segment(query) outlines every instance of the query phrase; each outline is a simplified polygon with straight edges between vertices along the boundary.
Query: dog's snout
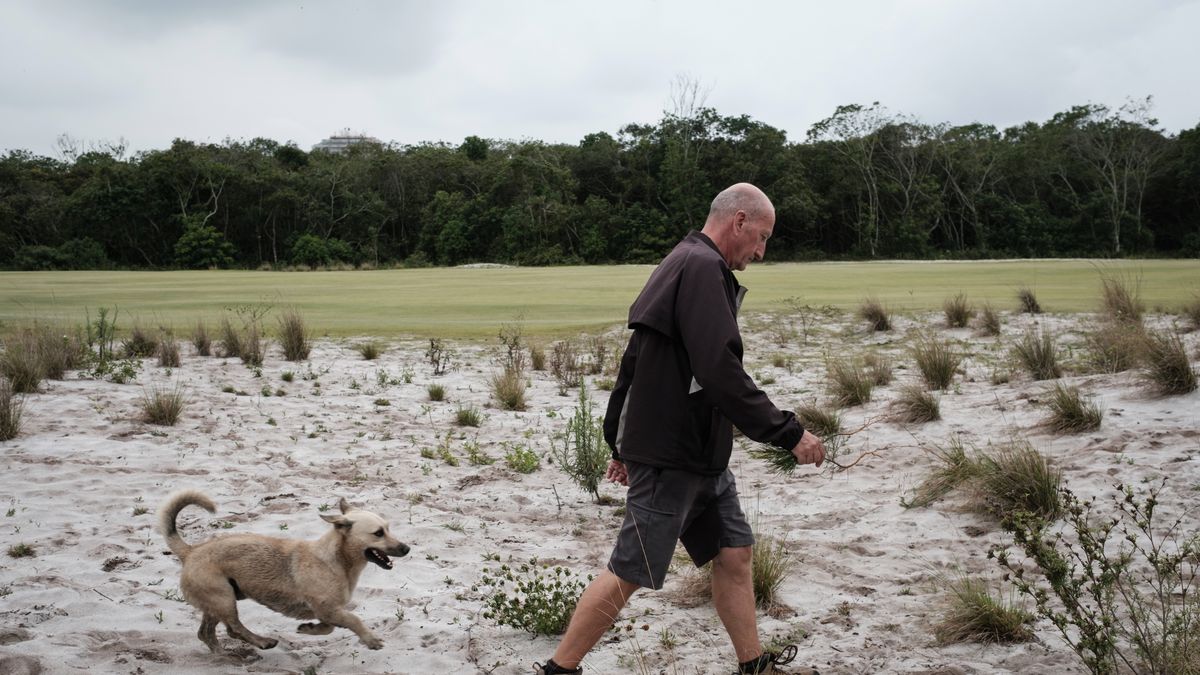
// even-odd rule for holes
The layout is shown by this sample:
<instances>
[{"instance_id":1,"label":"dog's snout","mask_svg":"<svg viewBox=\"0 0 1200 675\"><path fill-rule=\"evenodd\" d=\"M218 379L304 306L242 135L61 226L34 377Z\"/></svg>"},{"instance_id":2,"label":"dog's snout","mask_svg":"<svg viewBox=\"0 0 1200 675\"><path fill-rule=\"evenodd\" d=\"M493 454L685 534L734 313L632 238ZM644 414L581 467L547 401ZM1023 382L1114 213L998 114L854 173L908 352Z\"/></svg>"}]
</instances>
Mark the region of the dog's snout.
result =
<instances>
[{"instance_id":1,"label":"dog's snout","mask_svg":"<svg viewBox=\"0 0 1200 675\"><path fill-rule=\"evenodd\" d=\"M404 543L400 543L398 547L400 557L406 556L410 552L410 547Z\"/></svg>"}]
</instances>

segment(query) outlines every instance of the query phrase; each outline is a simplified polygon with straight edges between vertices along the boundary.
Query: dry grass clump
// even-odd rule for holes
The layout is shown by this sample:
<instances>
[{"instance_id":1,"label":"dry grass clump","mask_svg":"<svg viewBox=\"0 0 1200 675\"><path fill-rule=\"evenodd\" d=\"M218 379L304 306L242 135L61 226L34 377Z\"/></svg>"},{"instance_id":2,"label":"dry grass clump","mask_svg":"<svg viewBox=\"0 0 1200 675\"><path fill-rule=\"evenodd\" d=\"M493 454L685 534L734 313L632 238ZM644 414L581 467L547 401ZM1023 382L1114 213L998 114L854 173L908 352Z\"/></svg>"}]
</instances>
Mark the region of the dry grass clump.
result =
<instances>
[{"instance_id":1,"label":"dry grass clump","mask_svg":"<svg viewBox=\"0 0 1200 675\"><path fill-rule=\"evenodd\" d=\"M40 353L36 336L30 331L20 331L5 341L4 350L0 355L0 374L7 378L14 393L35 393L46 374L46 368Z\"/></svg>"},{"instance_id":2,"label":"dry grass clump","mask_svg":"<svg viewBox=\"0 0 1200 675\"><path fill-rule=\"evenodd\" d=\"M1062 370L1058 362L1058 353L1055 338L1049 331L1040 331L1036 333L1032 330L1027 330L1022 339L1014 345L1013 351L1018 360L1032 376L1036 380L1055 379L1061 376Z\"/></svg>"},{"instance_id":3,"label":"dry grass clump","mask_svg":"<svg viewBox=\"0 0 1200 675\"><path fill-rule=\"evenodd\" d=\"M24 399L17 395L9 381L5 379L0 379L0 441L6 441L16 437L20 431L24 405Z\"/></svg>"},{"instance_id":4,"label":"dry grass clump","mask_svg":"<svg viewBox=\"0 0 1200 675\"><path fill-rule=\"evenodd\" d=\"M1188 321L1190 330L1200 330L1200 295L1195 295L1192 299L1181 308L1181 316Z\"/></svg>"},{"instance_id":5,"label":"dry grass clump","mask_svg":"<svg viewBox=\"0 0 1200 675\"><path fill-rule=\"evenodd\" d=\"M310 336L302 315L294 308L287 309L278 317L279 327L278 339L287 361L301 361L308 358L312 348Z\"/></svg>"},{"instance_id":6,"label":"dry grass clump","mask_svg":"<svg viewBox=\"0 0 1200 675\"><path fill-rule=\"evenodd\" d=\"M524 375L517 367L507 367L492 376L491 382L492 394L502 409L514 411L524 411L527 406L525 397L527 382Z\"/></svg>"},{"instance_id":7,"label":"dry grass clump","mask_svg":"<svg viewBox=\"0 0 1200 675\"><path fill-rule=\"evenodd\" d=\"M196 350L197 355L206 357L212 355L212 343L206 326L203 321L198 321L192 333L191 341Z\"/></svg>"},{"instance_id":8,"label":"dry grass clump","mask_svg":"<svg viewBox=\"0 0 1200 675\"><path fill-rule=\"evenodd\" d=\"M946 447L934 446L929 452L939 464L921 483L914 488L911 497L901 498L901 505L906 508L925 507L939 499L951 491L976 477L978 473L978 464L966 454L966 448L958 437L954 435Z\"/></svg>"},{"instance_id":9,"label":"dry grass clump","mask_svg":"<svg viewBox=\"0 0 1200 675\"><path fill-rule=\"evenodd\" d=\"M899 397L893 402L891 406L897 420L904 423L918 424L941 419L940 410L940 402L931 392L919 386L913 385L907 385L899 389Z\"/></svg>"},{"instance_id":10,"label":"dry grass clump","mask_svg":"<svg viewBox=\"0 0 1200 675\"><path fill-rule=\"evenodd\" d=\"M146 423L165 426L174 426L177 422L187 404L187 397L182 387L177 385L171 389L155 386L143 391L141 402L142 418Z\"/></svg>"},{"instance_id":11,"label":"dry grass clump","mask_svg":"<svg viewBox=\"0 0 1200 675\"><path fill-rule=\"evenodd\" d=\"M1099 372L1112 374L1126 371L1136 364L1145 336L1141 325L1107 324L1098 329L1085 334L1086 358L1088 363Z\"/></svg>"},{"instance_id":12,"label":"dry grass clump","mask_svg":"<svg viewBox=\"0 0 1200 675\"><path fill-rule=\"evenodd\" d=\"M158 341L139 325L135 325L131 330L130 335L122 344L124 355L128 358L140 358L149 357L155 355L158 350Z\"/></svg>"},{"instance_id":13,"label":"dry grass clump","mask_svg":"<svg viewBox=\"0 0 1200 675\"><path fill-rule=\"evenodd\" d=\"M884 331L891 330L892 326L889 313L886 307L881 302L874 298L867 298L860 306L858 312L858 316L862 319L867 321L873 331Z\"/></svg>"},{"instance_id":14,"label":"dry grass clump","mask_svg":"<svg viewBox=\"0 0 1200 675\"><path fill-rule=\"evenodd\" d=\"M1026 441L1014 441L991 453L981 453L977 461L980 491L978 496L981 506L1001 518L1020 511L1030 513L1048 519L1054 519L1060 512L1060 498L1059 489L1062 483L1061 471L1052 466L1047 458Z\"/></svg>"},{"instance_id":15,"label":"dry grass clump","mask_svg":"<svg viewBox=\"0 0 1200 675\"><path fill-rule=\"evenodd\" d=\"M832 359L827 364L827 372L828 390L836 405L840 407L850 407L860 405L870 401L874 384L872 379L861 364L857 361L845 359Z\"/></svg>"},{"instance_id":16,"label":"dry grass clump","mask_svg":"<svg viewBox=\"0 0 1200 675\"><path fill-rule=\"evenodd\" d=\"M85 359L87 348L77 328L71 329L57 324L37 323L30 328L22 329L23 339L29 342L40 361L45 379L61 380L67 371L79 368Z\"/></svg>"},{"instance_id":17,"label":"dry grass clump","mask_svg":"<svg viewBox=\"0 0 1200 675\"><path fill-rule=\"evenodd\" d=\"M863 357L862 361L867 372L873 383L877 386L885 386L891 383L894 377L892 360L888 357L874 352L870 352Z\"/></svg>"},{"instance_id":18,"label":"dry grass clump","mask_svg":"<svg viewBox=\"0 0 1200 675\"><path fill-rule=\"evenodd\" d=\"M1190 363L1182 340L1177 333L1166 331L1148 331L1143 342L1142 358L1143 362L1142 371L1145 382L1159 395L1179 395L1188 393L1197 389L1197 378L1194 370Z\"/></svg>"},{"instance_id":19,"label":"dry grass clump","mask_svg":"<svg viewBox=\"0 0 1200 675\"><path fill-rule=\"evenodd\" d=\"M160 334L158 341L157 354L159 367L176 368L181 365L180 351L172 333L167 330L163 330Z\"/></svg>"},{"instance_id":20,"label":"dry grass clump","mask_svg":"<svg viewBox=\"0 0 1200 675\"><path fill-rule=\"evenodd\" d=\"M535 371L544 371L546 367L546 357L544 347L539 343L529 343L529 351L531 368Z\"/></svg>"},{"instance_id":21,"label":"dry grass clump","mask_svg":"<svg viewBox=\"0 0 1200 675\"><path fill-rule=\"evenodd\" d=\"M247 326L241 344L241 350L240 357L242 362L246 365L251 367L262 366L264 359L265 347L263 339L257 322L250 322Z\"/></svg>"},{"instance_id":22,"label":"dry grass clump","mask_svg":"<svg viewBox=\"0 0 1200 675\"><path fill-rule=\"evenodd\" d=\"M1103 312L1111 323L1120 325L1141 324L1144 308L1140 300L1140 280L1129 280L1102 274L1101 279Z\"/></svg>"},{"instance_id":23,"label":"dry grass clump","mask_svg":"<svg viewBox=\"0 0 1200 675\"><path fill-rule=\"evenodd\" d=\"M1048 403L1051 413L1046 423L1051 429L1063 433L1075 433L1094 430L1100 427L1104 413L1094 401L1084 399L1077 387L1065 387L1061 384L1056 384L1055 388L1049 395Z\"/></svg>"},{"instance_id":24,"label":"dry grass clump","mask_svg":"<svg viewBox=\"0 0 1200 675\"><path fill-rule=\"evenodd\" d=\"M974 316L974 312L969 303L965 294L960 292L951 298L946 299L943 304L944 313L948 327L953 328L963 328L967 326L970 320Z\"/></svg>"},{"instance_id":25,"label":"dry grass clump","mask_svg":"<svg viewBox=\"0 0 1200 675\"><path fill-rule=\"evenodd\" d=\"M1038 314L1042 313L1042 309L1033 290L1027 287L1021 287L1017 293L1021 313Z\"/></svg>"},{"instance_id":26,"label":"dry grass clump","mask_svg":"<svg viewBox=\"0 0 1200 675\"><path fill-rule=\"evenodd\" d=\"M430 384L427 388L427 394L430 401L443 401L445 396L445 390L443 385L439 384Z\"/></svg>"},{"instance_id":27,"label":"dry grass clump","mask_svg":"<svg viewBox=\"0 0 1200 675\"><path fill-rule=\"evenodd\" d=\"M219 328L219 347L221 356L227 358L240 358L243 351L243 343L241 334L233 325L228 316L222 318Z\"/></svg>"},{"instance_id":28,"label":"dry grass clump","mask_svg":"<svg viewBox=\"0 0 1200 675\"><path fill-rule=\"evenodd\" d=\"M958 368L964 356L953 351L948 342L930 337L920 337L911 349L915 361L925 383L930 389L943 390L949 387Z\"/></svg>"},{"instance_id":29,"label":"dry grass clump","mask_svg":"<svg viewBox=\"0 0 1200 675\"><path fill-rule=\"evenodd\" d=\"M1000 335L1002 323L999 315L990 304L985 303L979 315L979 319L977 323L977 329L981 335L994 337Z\"/></svg>"},{"instance_id":30,"label":"dry grass clump","mask_svg":"<svg viewBox=\"0 0 1200 675\"><path fill-rule=\"evenodd\" d=\"M1032 639L1034 633L1026 626L1034 620L1034 616L1012 602L993 597L984 581L976 578L962 576L946 583L946 607L944 616L934 627L934 634L939 643L945 644L965 642L1002 643L1022 642Z\"/></svg>"},{"instance_id":31,"label":"dry grass clump","mask_svg":"<svg viewBox=\"0 0 1200 675\"><path fill-rule=\"evenodd\" d=\"M354 349L361 355L364 360L375 360L382 354L383 350L382 346L377 341L371 340L370 341L362 342L355 345Z\"/></svg>"}]
</instances>

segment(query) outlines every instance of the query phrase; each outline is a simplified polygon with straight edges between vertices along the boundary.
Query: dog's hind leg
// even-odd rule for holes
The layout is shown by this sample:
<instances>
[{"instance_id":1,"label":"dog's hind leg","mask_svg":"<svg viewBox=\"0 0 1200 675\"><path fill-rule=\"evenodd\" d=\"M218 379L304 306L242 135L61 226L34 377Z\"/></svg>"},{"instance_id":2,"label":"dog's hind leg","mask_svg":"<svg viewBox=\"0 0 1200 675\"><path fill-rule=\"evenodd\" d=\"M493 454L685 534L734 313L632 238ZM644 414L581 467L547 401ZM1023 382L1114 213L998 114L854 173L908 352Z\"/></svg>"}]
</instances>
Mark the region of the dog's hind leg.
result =
<instances>
[{"instance_id":1,"label":"dog's hind leg","mask_svg":"<svg viewBox=\"0 0 1200 675\"><path fill-rule=\"evenodd\" d=\"M215 653L219 653L223 651L217 639L215 630L219 621L216 617L204 612L198 634L198 638L207 645L210 650Z\"/></svg>"},{"instance_id":2,"label":"dog's hind leg","mask_svg":"<svg viewBox=\"0 0 1200 675\"><path fill-rule=\"evenodd\" d=\"M334 630L334 625L320 621L316 623L307 623L298 625L298 632L308 635L325 635L329 634Z\"/></svg>"},{"instance_id":3,"label":"dog's hind leg","mask_svg":"<svg viewBox=\"0 0 1200 675\"><path fill-rule=\"evenodd\" d=\"M259 649L270 649L277 645L277 640L257 635L244 626L240 621L237 610L237 600L233 587L227 583L213 583L204 588L202 593L195 593L191 596L199 599L195 604L201 606L205 621L210 619L214 622L224 623L230 636L248 643ZM206 625L202 623L201 631Z\"/></svg>"}]
</instances>

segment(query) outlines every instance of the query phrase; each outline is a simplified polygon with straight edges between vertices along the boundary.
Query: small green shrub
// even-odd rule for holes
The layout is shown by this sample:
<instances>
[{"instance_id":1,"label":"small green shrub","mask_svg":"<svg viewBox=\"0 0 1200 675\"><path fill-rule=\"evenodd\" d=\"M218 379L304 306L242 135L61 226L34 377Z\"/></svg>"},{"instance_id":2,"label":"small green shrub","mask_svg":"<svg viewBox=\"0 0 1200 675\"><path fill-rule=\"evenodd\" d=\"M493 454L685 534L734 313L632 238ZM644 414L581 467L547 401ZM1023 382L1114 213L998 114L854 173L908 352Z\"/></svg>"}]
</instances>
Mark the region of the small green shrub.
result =
<instances>
[{"instance_id":1,"label":"small green shrub","mask_svg":"<svg viewBox=\"0 0 1200 675\"><path fill-rule=\"evenodd\" d=\"M920 337L910 350L925 383L930 389L943 390L949 387L962 360L962 355L952 350L948 342L931 337Z\"/></svg>"},{"instance_id":2,"label":"small green shrub","mask_svg":"<svg viewBox=\"0 0 1200 675\"><path fill-rule=\"evenodd\" d=\"M886 331L891 330L892 326L890 315L886 307L879 300L872 298L868 298L862 302L858 310L858 316L867 322L873 331Z\"/></svg>"},{"instance_id":3,"label":"small green shrub","mask_svg":"<svg viewBox=\"0 0 1200 675\"><path fill-rule=\"evenodd\" d=\"M153 356L158 350L158 341L144 330L140 325L135 325L132 329L130 335L122 344L123 354L128 358L143 358Z\"/></svg>"},{"instance_id":4,"label":"small green shrub","mask_svg":"<svg viewBox=\"0 0 1200 675\"><path fill-rule=\"evenodd\" d=\"M17 558L32 557L36 556L36 551L33 546L23 543L19 543L11 546L7 549L7 555L12 558Z\"/></svg>"},{"instance_id":5,"label":"small green shrub","mask_svg":"<svg viewBox=\"0 0 1200 675\"><path fill-rule=\"evenodd\" d=\"M286 310L278 317L279 327L278 339L286 360L295 362L307 359L312 349L310 336L303 317L296 308L291 308Z\"/></svg>"},{"instance_id":6,"label":"small green shrub","mask_svg":"<svg viewBox=\"0 0 1200 675\"><path fill-rule=\"evenodd\" d=\"M0 441L5 441L13 439L20 433L24 404L23 398L17 395L8 379L0 379Z\"/></svg>"},{"instance_id":7,"label":"small green shrub","mask_svg":"<svg viewBox=\"0 0 1200 675\"><path fill-rule=\"evenodd\" d=\"M933 394L920 386L910 385L899 388L899 397L892 404L896 419L904 423L915 424L924 423L941 419L940 410L940 402Z\"/></svg>"},{"instance_id":8,"label":"small green shrub","mask_svg":"<svg viewBox=\"0 0 1200 675\"><path fill-rule=\"evenodd\" d=\"M184 389L178 385L170 389L154 386L144 391L141 402L142 418L146 423L165 426L174 426L177 422L187 404L187 399Z\"/></svg>"},{"instance_id":9,"label":"small green shrub","mask_svg":"<svg viewBox=\"0 0 1200 675\"><path fill-rule=\"evenodd\" d=\"M1143 364L1142 375L1147 385L1159 395L1181 395L1197 390L1197 378L1194 370L1189 361L1182 339L1175 332L1159 331L1147 331L1143 346Z\"/></svg>"},{"instance_id":10,"label":"small green shrub","mask_svg":"<svg viewBox=\"0 0 1200 675\"><path fill-rule=\"evenodd\" d=\"M1045 424L1057 432L1073 433L1096 430L1100 427L1103 416L1101 409L1094 401L1084 400L1077 387L1065 387L1061 384L1056 384L1055 389L1050 393L1048 403L1051 413Z\"/></svg>"},{"instance_id":11,"label":"small green shrub","mask_svg":"<svg viewBox=\"0 0 1200 675\"><path fill-rule=\"evenodd\" d=\"M531 450L521 445L506 445L505 462L508 467L522 474L530 474L537 470L540 466L540 460L537 454Z\"/></svg>"},{"instance_id":12,"label":"small green shrub","mask_svg":"<svg viewBox=\"0 0 1200 675\"><path fill-rule=\"evenodd\" d=\"M827 376L828 390L836 405L840 407L850 407L860 405L870 401L873 387L873 381L861 364L855 361L844 359L833 359L827 363Z\"/></svg>"},{"instance_id":13,"label":"small green shrub","mask_svg":"<svg viewBox=\"0 0 1200 675\"><path fill-rule=\"evenodd\" d=\"M290 371L283 371L281 374L282 381L287 382L293 382L295 376L294 372Z\"/></svg>"},{"instance_id":14,"label":"small green shrub","mask_svg":"<svg viewBox=\"0 0 1200 675\"><path fill-rule=\"evenodd\" d=\"M430 384L427 388L427 394L430 401L443 401L445 396L445 389L443 385L439 384Z\"/></svg>"},{"instance_id":15,"label":"small green shrub","mask_svg":"<svg viewBox=\"0 0 1200 675\"><path fill-rule=\"evenodd\" d=\"M479 427L482 421L482 414L478 409L472 406L464 407L460 405L456 411L455 422L459 426Z\"/></svg>"},{"instance_id":16,"label":"small green shrub","mask_svg":"<svg viewBox=\"0 0 1200 675\"><path fill-rule=\"evenodd\" d=\"M371 340L362 342L355 345L355 350L361 355L364 360L375 360L382 354L383 350L381 345L376 341Z\"/></svg>"},{"instance_id":17,"label":"small green shrub","mask_svg":"<svg viewBox=\"0 0 1200 675\"><path fill-rule=\"evenodd\" d=\"M999 314L990 304L985 303L979 315L977 326L979 333L985 336L998 336L1001 332L1002 322Z\"/></svg>"},{"instance_id":18,"label":"small green shrub","mask_svg":"<svg viewBox=\"0 0 1200 675\"><path fill-rule=\"evenodd\" d=\"M533 558L527 563L523 563L514 568L505 564L496 569L486 568L474 590L486 589L483 616L501 625L523 630L535 635L558 635L565 631L574 611L576 603L586 584L569 570L560 566L550 568Z\"/></svg>"},{"instance_id":19,"label":"small green shrub","mask_svg":"<svg viewBox=\"0 0 1200 675\"><path fill-rule=\"evenodd\" d=\"M974 313L964 293L959 293L954 296L945 300L943 304L944 313L948 327L953 328L963 328L967 326Z\"/></svg>"},{"instance_id":20,"label":"small green shrub","mask_svg":"<svg viewBox=\"0 0 1200 675\"><path fill-rule=\"evenodd\" d=\"M527 385L524 373L515 367L505 367L502 371L493 375L490 382L493 396L503 410L522 411L527 407L525 395Z\"/></svg>"},{"instance_id":21,"label":"small green shrub","mask_svg":"<svg viewBox=\"0 0 1200 675\"><path fill-rule=\"evenodd\" d=\"M985 581L975 578L962 576L946 583L946 608L943 617L934 627L934 634L939 643L946 644L966 642L997 643L1023 642L1033 639L1033 633L1027 626L1035 619L1032 614L1010 602L992 596Z\"/></svg>"},{"instance_id":22,"label":"small green shrub","mask_svg":"<svg viewBox=\"0 0 1200 675\"><path fill-rule=\"evenodd\" d=\"M1033 314L1038 314L1042 313L1042 309L1034 291L1027 287L1023 287L1018 290L1017 295L1019 303L1019 310L1024 313Z\"/></svg>"},{"instance_id":23,"label":"small green shrub","mask_svg":"<svg viewBox=\"0 0 1200 675\"><path fill-rule=\"evenodd\" d=\"M1061 376L1062 370L1058 361L1058 351L1055 338L1049 331L1041 331L1036 333L1032 330L1027 330L1021 340L1014 345L1013 352L1017 359L1031 375L1036 380L1055 379Z\"/></svg>"},{"instance_id":24,"label":"small green shrub","mask_svg":"<svg viewBox=\"0 0 1200 675\"><path fill-rule=\"evenodd\" d=\"M575 413L568 421L565 430L558 438L562 443L555 443L555 437L551 438L551 455L564 473L583 490L591 494L596 501L600 500L599 487L604 476L611 454L604 440L602 417L592 417L592 401L588 398L586 387L581 386Z\"/></svg>"}]
</instances>

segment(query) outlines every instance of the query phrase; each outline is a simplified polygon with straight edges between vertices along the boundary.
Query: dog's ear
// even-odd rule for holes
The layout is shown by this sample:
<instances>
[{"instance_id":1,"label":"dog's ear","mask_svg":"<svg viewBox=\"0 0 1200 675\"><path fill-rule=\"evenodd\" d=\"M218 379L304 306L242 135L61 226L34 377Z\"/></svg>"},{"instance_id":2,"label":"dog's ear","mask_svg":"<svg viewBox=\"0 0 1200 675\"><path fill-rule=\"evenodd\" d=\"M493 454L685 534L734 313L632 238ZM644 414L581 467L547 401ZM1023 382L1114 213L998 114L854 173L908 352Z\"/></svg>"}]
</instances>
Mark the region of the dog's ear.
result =
<instances>
[{"instance_id":1,"label":"dog's ear","mask_svg":"<svg viewBox=\"0 0 1200 675\"><path fill-rule=\"evenodd\" d=\"M355 509L343 498L339 498L339 506L340 512L345 514Z\"/></svg>"},{"instance_id":2,"label":"dog's ear","mask_svg":"<svg viewBox=\"0 0 1200 675\"><path fill-rule=\"evenodd\" d=\"M353 521L340 515L329 515L321 514L321 518L327 522L332 524L336 529L349 529L353 526Z\"/></svg>"}]
</instances>

